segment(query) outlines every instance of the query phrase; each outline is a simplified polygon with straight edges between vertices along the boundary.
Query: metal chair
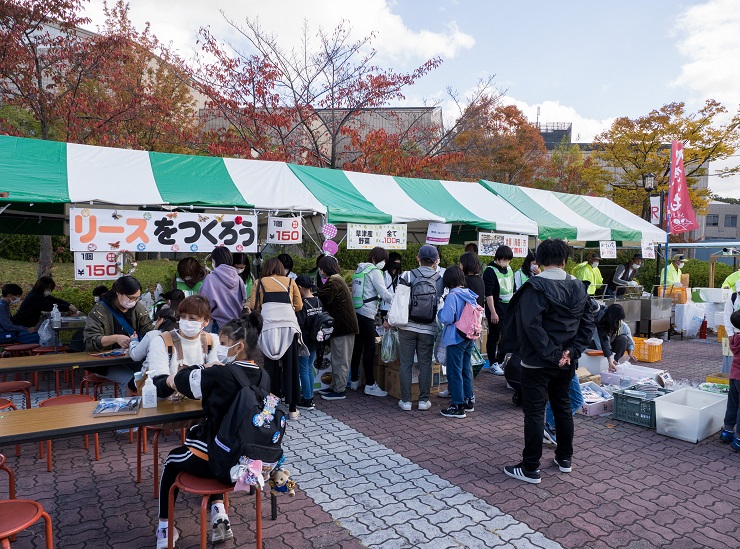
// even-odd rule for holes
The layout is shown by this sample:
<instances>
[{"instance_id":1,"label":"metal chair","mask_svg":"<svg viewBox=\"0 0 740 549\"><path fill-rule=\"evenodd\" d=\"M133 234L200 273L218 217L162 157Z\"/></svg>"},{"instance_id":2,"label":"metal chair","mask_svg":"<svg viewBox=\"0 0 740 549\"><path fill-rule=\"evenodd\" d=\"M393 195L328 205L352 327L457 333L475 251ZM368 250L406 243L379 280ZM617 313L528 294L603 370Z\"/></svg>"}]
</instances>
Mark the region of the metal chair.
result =
<instances>
[{"instance_id":1,"label":"metal chair","mask_svg":"<svg viewBox=\"0 0 740 549\"><path fill-rule=\"evenodd\" d=\"M46 527L46 549L53 549L53 541L52 526L50 516L46 513L41 505L34 501L28 500L15 500L16 495L15 476L11 469L5 465L6 459L4 455L0 454L0 469L6 472L9 477L9 500L0 501L0 545L3 549L11 547L10 542L15 540L15 535L38 521L38 519L43 517Z\"/></svg>"},{"instance_id":2,"label":"metal chair","mask_svg":"<svg viewBox=\"0 0 740 549\"><path fill-rule=\"evenodd\" d=\"M224 505L228 510L228 493L234 490L234 485L225 485L214 479L203 478L197 477L188 473L182 472L177 477L169 492L168 535L168 548L173 549L174 525L174 495L176 489L185 492L202 496L201 503L200 532L200 549L207 549L207 513L209 496L224 493ZM256 493L255 505L256 513L255 531L257 548L262 548L261 497L261 491L253 486L252 492Z\"/></svg>"},{"instance_id":3,"label":"metal chair","mask_svg":"<svg viewBox=\"0 0 740 549\"><path fill-rule=\"evenodd\" d=\"M39 402L39 407L56 406L81 403L94 401L95 399L88 395L63 395L50 398ZM46 440L47 458L47 471L52 472L52 440ZM95 460L100 461L100 451L98 433L93 434L94 440ZM89 439L88 435L84 435L84 448L89 449ZM39 457L43 459L43 442L39 442Z\"/></svg>"}]
</instances>

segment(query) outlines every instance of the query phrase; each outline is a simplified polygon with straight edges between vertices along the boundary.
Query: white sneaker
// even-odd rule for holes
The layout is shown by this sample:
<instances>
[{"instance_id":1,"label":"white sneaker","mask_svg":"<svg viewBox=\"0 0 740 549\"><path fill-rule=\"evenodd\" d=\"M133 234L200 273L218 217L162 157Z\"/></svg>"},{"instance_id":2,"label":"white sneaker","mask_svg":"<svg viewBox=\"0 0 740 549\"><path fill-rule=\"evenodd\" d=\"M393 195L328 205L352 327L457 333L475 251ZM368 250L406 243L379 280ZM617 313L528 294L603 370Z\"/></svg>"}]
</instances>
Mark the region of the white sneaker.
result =
<instances>
[{"instance_id":1,"label":"white sneaker","mask_svg":"<svg viewBox=\"0 0 740 549\"><path fill-rule=\"evenodd\" d=\"M350 384L350 389L353 390L357 390L359 387L360 381L358 380L356 381L351 381Z\"/></svg>"},{"instance_id":2,"label":"white sneaker","mask_svg":"<svg viewBox=\"0 0 740 549\"><path fill-rule=\"evenodd\" d=\"M405 411L409 411L413 408L411 402L407 402L402 400L399 400L398 404L401 409Z\"/></svg>"},{"instance_id":3,"label":"white sneaker","mask_svg":"<svg viewBox=\"0 0 740 549\"><path fill-rule=\"evenodd\" d=\"M211 521L212 529L212 544L220 543L226 540L233 538L233 533L230 527L230 522L227 513L219 513L212 517Z\"/></svg>"},{"instance_id":4,"label":"white sneaker","mask_svg":"<svg viewBox=\"0 0 740 549\"><path fill-rule=\"evenodd\" d=\"M449 390L447 389L446 389L439 392L439 396L445 398L450 396Z\"/></svg>"},{"instance_id":5,"label":"white sneaker","mask_svg":"<svg viewBox=\"0 0 740 549\"><path fill-rule=\"evenodd\" d=\"M300 412L301 411L297 410L296 411L288 413L288 418L291 420L295 420L299 418L300 416Z\"/></svg>"},{"instance_id":6,"label":"white sneaker","mask_svg":"<svg viewBox=\"0 0 740 549\"><path fill-rule=\"evenodd\" d=\"M385 397L389 394L385 391L384 391L378 387L377 383L371 385L366 385L364 391L366 395L381 397Z\"/></svg>"},{"instance_id":7,"label":"white sneaker","mask_svg":"<svg viewBox=\"0 0 740 549\"><path fill-rule=\"evenodd\" d=\"M168 533L167 528L158 528L156 532L156 537L157 543L156 545L157 549L168 549L168 541L167 537ZM179 538L179 532L175 527L173 534L173 547Z\"/></svg>"},{"instance_id":8,"label":"white sneaker","mask_svg":"<svg viewBox=\"0 0 740 549\"><path fill-rule=\"evenodd\" d=\"M502 376L504 375L504 371L501 366L497 363L493 362L495 363L492 363L490 368L490 372L498 376Z\"/></svg>"},{"instance_id":9,"label":"white sneaker","mask_svg":"<svg viewBox=\"0 0 740 549\"><path fill-rule=\"evenodd\" d=\"M418 408L420 411L424 411L430 409L431 407L431 402L427 400L425 401L419 401L418 404Z\"/></svg>"}]
</instances>

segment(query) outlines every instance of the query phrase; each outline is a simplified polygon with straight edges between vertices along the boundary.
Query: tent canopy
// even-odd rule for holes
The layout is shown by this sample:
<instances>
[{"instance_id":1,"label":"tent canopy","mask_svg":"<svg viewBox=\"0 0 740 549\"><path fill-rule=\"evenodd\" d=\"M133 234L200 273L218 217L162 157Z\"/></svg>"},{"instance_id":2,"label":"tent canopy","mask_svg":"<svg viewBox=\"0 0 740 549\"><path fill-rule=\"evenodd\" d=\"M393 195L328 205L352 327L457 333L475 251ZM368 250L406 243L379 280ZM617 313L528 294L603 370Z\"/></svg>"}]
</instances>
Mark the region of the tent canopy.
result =
<instances>
[{"instance_id":1,"label":"tent canopy","mask_svg":"<svg viewBox=\"0 0 740 549\"><path fill-rule=\"evenodd\" d=\"M481 180L481 185L504 199L529 218L538 221L538 238L562 238L574 242L603 241L611 240L620 241L624 244L645 241L663 242L667 239L665 232L606 198L568 194L508 185Z\"/></svg>"},{"instance_id":2,"label":"tent canopy","mask_svg":"<svg viewBox=\"0 0 740 549\"><path fill-rule=\"evenodd\" d=\"M643 240L665 241L664 232L605 198L578 196L481 181L476 183L405 178L295 165L281 162L158 153L0 136L0 193L9 193L0 202L27 203L94 203L121 206L192 206L204 208L240 208L264 211L324 215L329 222L370 224L407 223L410 231L424 232L428 222L440 222L502 232L564 238L574 242L609 240L636 242Z\"/></svg>"}]
</instances>

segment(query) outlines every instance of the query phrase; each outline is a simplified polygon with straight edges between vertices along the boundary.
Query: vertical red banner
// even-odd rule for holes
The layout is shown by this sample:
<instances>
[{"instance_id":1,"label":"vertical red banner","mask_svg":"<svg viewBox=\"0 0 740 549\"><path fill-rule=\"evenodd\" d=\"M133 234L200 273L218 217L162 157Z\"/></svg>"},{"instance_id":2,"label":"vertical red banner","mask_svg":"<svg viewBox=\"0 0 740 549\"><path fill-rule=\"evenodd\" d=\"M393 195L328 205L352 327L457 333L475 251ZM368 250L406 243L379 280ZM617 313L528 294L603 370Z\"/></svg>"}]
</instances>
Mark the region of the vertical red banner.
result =
<instances>
[{"instance_id":1,"label":"vertical red banner","mask_svg":"<svg viewBox=\"0 0 740 549\"><path fill-rule=\"evenodd\" d=\"M673 141L671 151L671 170L669 186L669 195L668 206L670 223L667 230L671 234L678 234L700 228L691 204L685 175L683 153L684 155L683 143L677 141Z\"/></svg>"}]
</instances>

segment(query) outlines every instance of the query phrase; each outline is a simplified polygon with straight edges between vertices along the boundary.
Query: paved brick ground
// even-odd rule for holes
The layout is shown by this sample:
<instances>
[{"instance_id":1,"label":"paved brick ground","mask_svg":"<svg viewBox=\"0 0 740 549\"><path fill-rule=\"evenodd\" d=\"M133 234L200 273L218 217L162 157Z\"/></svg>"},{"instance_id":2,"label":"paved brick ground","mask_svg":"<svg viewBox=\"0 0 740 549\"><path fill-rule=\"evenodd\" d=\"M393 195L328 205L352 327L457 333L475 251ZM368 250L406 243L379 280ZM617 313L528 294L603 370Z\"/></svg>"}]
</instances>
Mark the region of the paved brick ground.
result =
<instances>
[{"instance_id":1,"label":"paved brick ground","mask_svg":"<svg viewBox=\"0 0 740 549\"><path fill-rule=\"evenodd\" d=\"M544 461L553 455L551 448L545 447L542 484L534 486L510 479L502 473L502 466L518 462L522 446L522 414L512 403L503 379L483 372L476 380L477 410L466 420L448 420L438 415L446 400L434 397L432 411L401 412L393 398L379 399L354 393L344 402L319 402L321 413L307 414L295 424L295 450L288 450L288 464L293 460L307 484L294 498L281 497L278 521L269 520L268 501L264 506L265 547L359 547L372 545L350 519L360 520L372 509L358 509L351 517L337 518L339 491L351 493L349 480L333 484L330 499L317 497L322 475L380 473L382 469L366 469L359 459L354 469L341 437L331 436L339 425L372 440L368 443L409 459L396 474L414 470L421 478L441 478L440 499L450 484L465 501L480 498L471 508L488 510L491 521L504 514L516 520L505 534L519 546L548 546L549 539L567 548L594 547L737 547L740 534L736 519L740 501L736 488L740 482L740 455L731 453L713 437L695 445L661 436L642 428L604 418L576 417L576 451L573 474L562 474ZM37 445L24 445L21 458L14 458L14 448L1 448L18 477L18 496L39 500L51 514L58 548L152 547L157 504L152 497L151 453L145 457L144 483L135 485L135 448L124 434L101 433L102 457L98 463L82 447L82 438L60 440L54 443L54 472L46 473L45 462L37 459ZM662 366L670 370L675 379L699 379L720 368L720 344L675 340L664 345ZM253 546L253 499L243 495L235 495L231 515L235 538L223 547ZM176 513L181 534L180 548L198 547L198 498L186 495L177 502ZM43 547L43 528L39 525L19 536L14 548ZM439 520L422 530L446 532L460 530L455 520ZM386 496L413 500L407 486L395 480L398 490L384 488ZM485 547L482 537L460 538L457 547ZM398 528L416 528L400 514L387 513ZM174 435L162 443L161 456L179 443ZM422 545L430 547L450 546L434 536ZM524 545L524 532L533 530L542 536ZM313 443L325 460L314 450L312 463L304 453ZM451 499L447 508L459 508L466 504ZM348 467L330 461L340 454ZM0 476L0 493L6 493L6 480ZM416 546L410 542L383 546ZM486 518L473 514L481 526ZM367 493L373 495L378 489L370 486Z\"/></svg>"}]
</instances>

